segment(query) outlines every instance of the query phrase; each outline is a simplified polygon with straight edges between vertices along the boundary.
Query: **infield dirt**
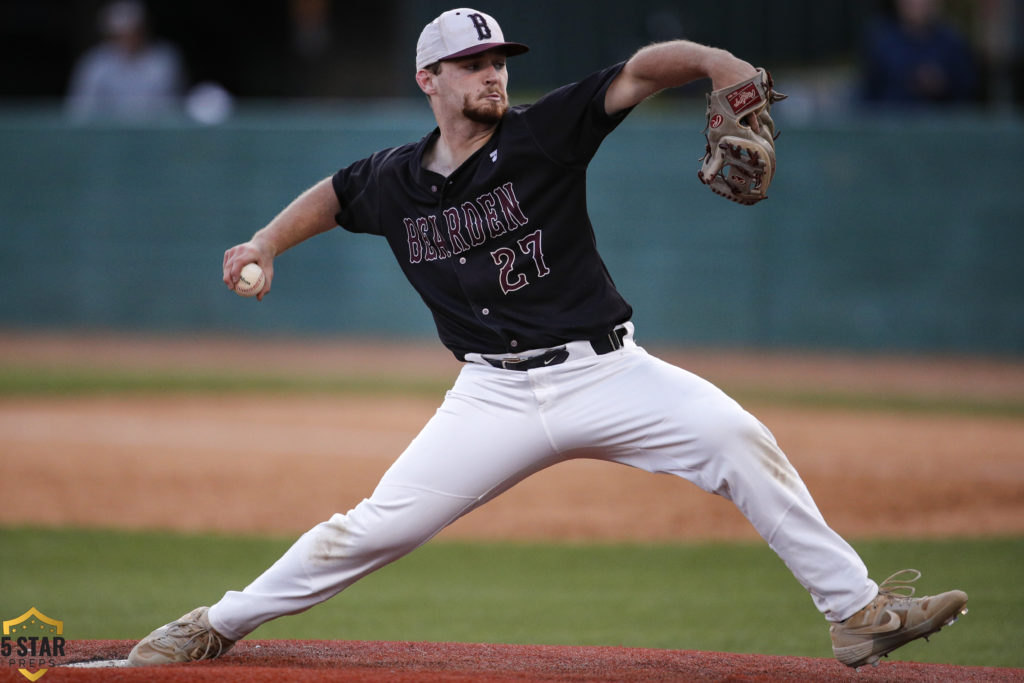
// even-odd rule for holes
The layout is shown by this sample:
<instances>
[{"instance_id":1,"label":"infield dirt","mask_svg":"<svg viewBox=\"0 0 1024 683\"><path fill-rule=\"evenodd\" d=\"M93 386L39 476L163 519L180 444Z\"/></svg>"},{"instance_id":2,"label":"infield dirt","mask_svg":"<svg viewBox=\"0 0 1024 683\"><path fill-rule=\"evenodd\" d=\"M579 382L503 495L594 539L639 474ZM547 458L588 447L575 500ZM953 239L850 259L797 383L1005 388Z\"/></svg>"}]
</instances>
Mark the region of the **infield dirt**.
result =
<instances>
[{"instance_id":1,"label":"infield dirt","mask_svg":"<svg viewBox=\"0 0 1024 683\"><path fill-rule=\"evenodd\" d=\"M0 445L5 471L0 522L255 532L296 533L359 502L435 410L460 364L441 348L355 340L277 341L241 346L231 339L182 339L0 334L0 358L19 366L191 373L215 371L298 377L382 377L438 382L438 395L309 393L21 396L0 399ZM1024 422L1016 416L822 406L767 399L745 400L746 407L769 427L806 482L828 521L845 537L931 537L1024 533ZM450 527L441 537L534 540L656 540L757 538L744 518L729 503L669 476L657 476L602 462L580 460L561 464L533 477ZM658 354L723 386L770 397L804 391L830 395L916 396L925 399L1024 401L1024 363L978 359L865 357L667 351ZM185 510L174 504L186 494L191 503ZM231 476L208 477L211 468Z\"/></svg>"}]
</instances>

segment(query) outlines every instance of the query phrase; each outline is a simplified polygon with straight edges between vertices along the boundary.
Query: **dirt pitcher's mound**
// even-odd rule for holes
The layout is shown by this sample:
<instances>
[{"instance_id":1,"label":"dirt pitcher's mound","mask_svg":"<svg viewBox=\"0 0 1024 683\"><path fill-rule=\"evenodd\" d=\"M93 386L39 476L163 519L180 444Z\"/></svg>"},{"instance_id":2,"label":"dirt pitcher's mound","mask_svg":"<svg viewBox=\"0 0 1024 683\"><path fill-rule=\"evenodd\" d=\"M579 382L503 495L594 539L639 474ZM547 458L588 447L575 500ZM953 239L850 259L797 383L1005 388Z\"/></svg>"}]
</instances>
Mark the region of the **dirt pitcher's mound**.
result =
<instances>
[{"instance_id":1,"label":"dirt pitcher's mound","mask_svg":"<svg viewBox=\"0 0 1024 683\"><path fill-rule=\"evenodd\" d=\"M212 682L301 680L306 681L584 681L593 682L706 681L1024 681L1023 670L897 662L887 662L855 671L829 659L628 648L397 642L254 640L242 642L220 660L143 669L54 667L52 681L208 681ZM77 661L124 660L134 641L74 641L68 645L68 658ZM22 677L12 669L0 671L0 681L18 680Z\"/></svg>"}]
</instances>

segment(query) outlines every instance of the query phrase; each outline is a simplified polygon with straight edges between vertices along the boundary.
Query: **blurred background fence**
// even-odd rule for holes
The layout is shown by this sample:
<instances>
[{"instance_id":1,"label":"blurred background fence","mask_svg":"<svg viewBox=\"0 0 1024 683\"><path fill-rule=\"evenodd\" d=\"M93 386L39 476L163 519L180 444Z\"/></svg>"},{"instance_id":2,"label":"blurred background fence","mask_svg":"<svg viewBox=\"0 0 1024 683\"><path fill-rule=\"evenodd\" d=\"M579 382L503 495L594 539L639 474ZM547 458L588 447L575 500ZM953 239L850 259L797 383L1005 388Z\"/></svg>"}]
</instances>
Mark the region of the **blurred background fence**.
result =
<instances>
[{"instance_id":1,"label":"blurred background fence","mask_svg":"<svg viewBox=\"0 0 1024 683\"><path fill-rule=\"evenodd\" d=\"M1024 177L1020 74L1021 1L947 2L941 10L970 47L976 81L964 98L913 104L869 102L862 97L864 35L890 8L887 3L853 1L768 3L779 7L643 0L627 3L570 1L475 4L499 17L508 38L530 43L532 54L511 61L513 104L623 58L651 39L685 37L716 44L772 67L780 87L792 96L778 107L781 169L767 201L755 207L738 207L712 195L696 181L697 156L703 146L703 82L662 97L636 111L606 142L590 169L591 212L610 271L633 306L643 339L686 345L1024 355L1024 194L1014 185ZM310 184L374 150L417 139L434 127L428 108L412 82L412 47L422 25L449 5L428 1L149 2L151 33L174 43L186 68L181 99L160 115L133 119L72 116L65 100L77 58L100 39L96 22L101 2L11 1L0 8L0 283L0 328L221 332L250 328L285 334L357 334L431 338L432 322L381 240L334 231L279 258L273 294L260 304L237 300L219 281L223 249L245 239Z\"/></svg>"}]
</instances>

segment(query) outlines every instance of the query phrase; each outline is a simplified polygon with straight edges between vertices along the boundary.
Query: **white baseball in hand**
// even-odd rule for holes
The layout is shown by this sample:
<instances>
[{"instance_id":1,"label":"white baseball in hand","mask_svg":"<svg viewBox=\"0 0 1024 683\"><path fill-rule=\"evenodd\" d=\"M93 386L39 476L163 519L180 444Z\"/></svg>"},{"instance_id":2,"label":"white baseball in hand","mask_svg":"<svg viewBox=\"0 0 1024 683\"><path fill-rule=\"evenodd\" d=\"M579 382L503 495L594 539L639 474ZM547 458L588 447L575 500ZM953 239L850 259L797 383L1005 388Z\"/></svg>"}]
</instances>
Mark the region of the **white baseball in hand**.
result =
<instances>
[{"instance_id":1,"label":"white baseball in hand","mask_svg":"<svg viewBox=\"0 0 1024 683\"><path fill-rule=\"evenodd\" d=\"M255 263L249 263L243 267L240 273L240 278L234 288L235 293L244 297L251 297L255 296L263 289L266 279L263 270Z\"/></svg>"}]
</instances>

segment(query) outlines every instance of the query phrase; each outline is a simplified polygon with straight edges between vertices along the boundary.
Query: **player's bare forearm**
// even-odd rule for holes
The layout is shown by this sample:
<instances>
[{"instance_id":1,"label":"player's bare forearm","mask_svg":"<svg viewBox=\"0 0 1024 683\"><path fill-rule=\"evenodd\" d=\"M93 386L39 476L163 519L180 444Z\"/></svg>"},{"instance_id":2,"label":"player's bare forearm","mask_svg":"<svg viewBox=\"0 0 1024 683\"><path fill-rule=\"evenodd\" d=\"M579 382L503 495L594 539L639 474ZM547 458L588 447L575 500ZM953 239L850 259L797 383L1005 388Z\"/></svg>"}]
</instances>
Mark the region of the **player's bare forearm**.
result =
<instances>
[{"instance_id":1,"label":"player's bare forearm","mask_svg":"<svg viewBox=\"0 0 1024 683\"><path fill-rule=\"evenodd\" d=\"M266 226L254 234L249 241L235 246L225 252L223 267L223 280L230 288L234 288L244 264L256 262L262 268L266 276L266 286L257 296L260 300L270 289L273 272L273 261L275 257L290 248L316 235L336 227L335 217L340 208L332 185L331 178L327 177L297 197Z\"/></svg>"},{"instance_id":2,"label":"player's bare forearm","mask_svg":"<svg viewBox=\"0 0 1024 683\"><path fill-rule=\"evenodd\" d=\"M266 255L273 258L290 248L316 235L329 230L336 226L335 217L340 208L332 186L331 178L329 176L304 192L292 202L265 227L256 233L251 240Z\"/></svg>"},{"instance_id":3,"label":"player's bare forearm","mask_svg":"<svg viewBox=\"0 0 1024 683\"><path fill-rule=\"evenodd\" d=\"M605 108L608 113L614 113L636 105L656 93L669 88L678 87L703 78L710 78L714 90L754 77L756 70L752 65L724 50L684 40L678 40L649 45L641 49L630 58L620 74L608 88L605 101Z\"/></svg>"}]
</instances>

